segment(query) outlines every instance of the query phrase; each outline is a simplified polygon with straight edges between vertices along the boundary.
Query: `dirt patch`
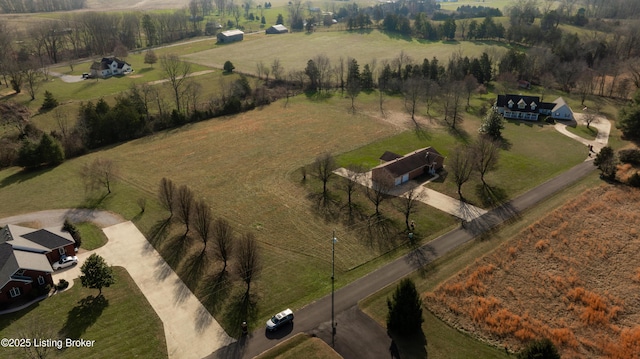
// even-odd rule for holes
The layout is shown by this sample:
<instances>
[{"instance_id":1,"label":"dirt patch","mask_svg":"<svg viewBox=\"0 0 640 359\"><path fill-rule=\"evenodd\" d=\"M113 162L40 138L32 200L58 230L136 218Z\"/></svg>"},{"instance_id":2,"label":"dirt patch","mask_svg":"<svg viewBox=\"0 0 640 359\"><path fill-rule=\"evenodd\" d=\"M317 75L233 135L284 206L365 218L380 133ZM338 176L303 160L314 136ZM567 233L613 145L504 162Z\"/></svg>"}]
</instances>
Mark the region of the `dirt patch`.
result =
<instances>
[{"instance_id":1,"label":"dirt patch","mask_svg":"<svg viewBox=\"0 0 640 359\"><path fill-rule=\"evenodd\" d=\"M425 296L425 302L431 311L451 325L494 344L518 350L532 338L547 337L559 347L563 358L636 358L640 350L640 301L637 294L640 289L640 264L637 260L637 254L640 250L640 190L623 187L603 186L587 192L529 227L491 254L482 258Z\"/></svg>"},{"instance_id":2,"label":"dirt patch","mask_svg":"<svg viewBox=\"0 0 640 359\"><path fill-rule=\"evenodd\" d=\"M127 77L131 78L135 79L136 78L140 78L144 76L142 75L130 75Z\"/></svg>"}]
</instances>

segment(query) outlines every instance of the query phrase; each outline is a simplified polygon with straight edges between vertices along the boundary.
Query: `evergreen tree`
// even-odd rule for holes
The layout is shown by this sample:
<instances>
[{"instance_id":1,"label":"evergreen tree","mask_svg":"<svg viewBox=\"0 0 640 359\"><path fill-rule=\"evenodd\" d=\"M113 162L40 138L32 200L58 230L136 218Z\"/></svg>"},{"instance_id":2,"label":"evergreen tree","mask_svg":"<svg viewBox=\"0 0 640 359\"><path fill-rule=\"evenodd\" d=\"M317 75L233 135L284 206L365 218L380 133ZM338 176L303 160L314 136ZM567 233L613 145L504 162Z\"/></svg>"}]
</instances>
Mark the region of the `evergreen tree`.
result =
<instances>
[{"instance_id":1,"label":"evergreen tree","mask_svg":"<svg viewBox=\"0 0 640 359\"><path fill-rule=\"evenodd\" d=\"M58 101L54 98L52 93L47 90L44 94L44 100L42 105L40 109L40 111L47 111L52 109L58 106L59 105Z\"/></svg>"},{"instance_id":2,"label":"evergreen tree","mask_svg":"<svg viewBox=\"0 0 640 359\"><path fill-rule=\"evenodd\" d=\"M84 263L81 268L82 275L80 278L82 286L85 287L99 290L98 296L100 296L103 287L108 287L116 282L113 275L113 270L102 257L94 253Z\"/></svg>"},{"instance_id":3,"label":"evergreen tree","mask_svg":"<svg viewBox=\"0 0 640 359\"><path fill-rule=\"evenodd\" d=\"M501 115L492 110L486 115L486 116L483 120L480 128L479 129L479 133L490 136L493 139L501 139L501 132L504 128L502 117Z\"/></svg>"},{"instance_id":4,"label":"evergreen tree","mask_svg":"<svg viewBox=\"0 0 640 359\"><path fill-rule=\"evenodd\" d=\"M228 60L224 63L223 68L224 72L228 73L232 73L235 68L235 66L231 63L232 62Z\"/></svg>"},{"instance_id":5,"label":"evergreen tree","mask_svg":"<svg viewBox=\"0 0 640 359\"><path fill-rule=\"evenodd\" d=\"M413 281L409 279L403 279L399 284L394 293L391 300L387 299L387 303L389 311L387 318L387 329L393 333L404 336L410 336L422 331L421 326L424 320L422 316L422 301Z\"/></svg>"},{"instance_id":6,"label":"evergreen tree","mask_svg":"<svg viewBox=\"0 0 640 359\"><path fill-rule=\"evenodd\" d=\"M636 92L636 93L632 102L628 105L622 108L620 115L620 120L617 124L617 126L623 133L626 138L636 139L640 138L640 90Z\"/></svg>"}]
</instances>

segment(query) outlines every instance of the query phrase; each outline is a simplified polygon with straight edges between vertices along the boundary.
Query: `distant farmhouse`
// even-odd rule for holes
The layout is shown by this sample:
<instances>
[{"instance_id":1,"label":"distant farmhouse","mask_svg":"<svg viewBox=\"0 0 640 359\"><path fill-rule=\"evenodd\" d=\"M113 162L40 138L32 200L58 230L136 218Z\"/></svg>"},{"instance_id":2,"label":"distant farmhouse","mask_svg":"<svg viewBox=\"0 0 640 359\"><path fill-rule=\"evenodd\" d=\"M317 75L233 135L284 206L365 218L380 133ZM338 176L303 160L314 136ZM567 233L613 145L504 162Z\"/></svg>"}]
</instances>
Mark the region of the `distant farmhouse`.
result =
<instances>
[{"instance_id":1,"label":"distant farmhouse","mask_svg":"<svg viewBox=\"0 0 640 359\"><path fill-rule=\"evenodd\" d=\"M56 228L35 229L14 225L7 225L0 230L0 307L14 302L32 298L33 293L43 293L48 285L53 286L53 280L51 275L53 271L52 264L59 260L64 256L75 256L75 242L69 233Z\"/></svg>"},{"instance_id":2,"label":"distant farmhouse","mask_svg":"<svg viewBox=\"0 0 640 359\"><path fill-rule=\"evenodd\" d=\"M403 156L398 155L388 151L383 154L380 158L383 163L372 169L372 182L382 182L392 178L395 186L402 184L425 173L434 174L439 170L443 168L444 158L438 151L431 147L416 150Z\"/></svg>"},{"instance_id":3,"label":"distant farmhouse","mask_svg":"<svg viewBox=\"0 0 640 359\"><path fill-rule=\"evenodd\" d=\"M279 24L280 25L274 25L265 30L265 33L268 34L279 34L288 33L288 29L283 25Z\"/></svg>"},{"instance_id":4,"label":"distant farmhouse","mask_svg":"<svg viewBox=\"0 0 640 359\"><path fill-rule=\"evenodd\" d=\"M95 78L105 78L116 75L121 75L129 73L133 71L133 70L130 64L115 57L105 57L99 62L95 62L91 65L90 70L91 76Z\"/></svg>"},{"instance_id":5,"label":"distant farmhouse","mask_svg":"<svg viewBox=\"0 0 640 359\"><path fill-rule=\"evenodd\" d=\"M230 30L222 32L217 34L217 42L220 43L229 43L233 42L242 41L243 40L244 32L240 30L236 29L232 30Z\"/></svg>"},{"instance_id":6,"label":"distant farmhouse","mask_svg":"<svg viewBox=\"0 0 640 359\"><path fill-rule=\"evenodd\" d=\"M545 115L557 120L574 120L573 112L561 96L552 102L541 102L539 97L535 96L528 96L508 94L506 95L499 95L494 107L494 110L508 119L515 119L537 121L540 115Z\"/></svg>"}]
</instances>

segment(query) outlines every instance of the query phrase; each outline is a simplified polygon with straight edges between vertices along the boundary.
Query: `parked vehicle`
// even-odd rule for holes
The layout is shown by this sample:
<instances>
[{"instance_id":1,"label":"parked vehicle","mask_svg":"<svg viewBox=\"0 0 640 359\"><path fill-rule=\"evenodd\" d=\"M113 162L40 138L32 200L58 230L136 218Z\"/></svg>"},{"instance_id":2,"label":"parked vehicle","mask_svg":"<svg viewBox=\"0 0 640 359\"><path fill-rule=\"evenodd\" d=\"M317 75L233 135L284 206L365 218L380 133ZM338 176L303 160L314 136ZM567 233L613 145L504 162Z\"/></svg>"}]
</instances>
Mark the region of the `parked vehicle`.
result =
<instances>
[{"instance_id":1,"label":"parked vehicle","mask_svg":"<svg viewBox=\"0 0 640 359\"><path fill-rule=\"evenodd\" d=\"M53 262L52 269L57 270L75 265L79 262L77 256L64 256L58 261L54 263Z\"/></svg>"},{"instance_id":2,"label":"parked vehicle","mask_svg":"<svg viewBox=\"0 0 640 359\"><path fill-rule=\"evenodd\" d=\"M275 315L267 321L267 330L274 331L286 324L293 321L294 315L291 309L285 309L285 310Z\"/></svg>"}]
</instances>

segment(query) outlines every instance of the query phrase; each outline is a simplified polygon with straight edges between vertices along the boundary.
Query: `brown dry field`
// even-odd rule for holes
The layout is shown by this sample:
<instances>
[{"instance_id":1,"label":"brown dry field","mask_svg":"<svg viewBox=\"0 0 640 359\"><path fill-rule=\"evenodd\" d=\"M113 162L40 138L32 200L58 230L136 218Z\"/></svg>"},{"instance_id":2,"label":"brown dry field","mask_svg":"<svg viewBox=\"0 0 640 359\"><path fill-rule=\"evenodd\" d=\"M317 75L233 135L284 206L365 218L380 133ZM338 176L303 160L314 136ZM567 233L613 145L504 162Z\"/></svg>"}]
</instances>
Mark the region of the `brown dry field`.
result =
<instances>
[{"instance_id":1,"label":"brown dry field","mask_svg":"<svg viewBox=\"0 0 640 359\"><path fill-rule=\"evenodd\" d=\"M481 339L514 351L521 349L530 339L544 337L551 339L559 349L563 358L640 358L640 263L637 255L640 251L640 190L621 186L602 185L585 193L533 224L490 254L479 259L424 297L426 306L439 317L451 325Z\"/></svg>"}]
</instances>

